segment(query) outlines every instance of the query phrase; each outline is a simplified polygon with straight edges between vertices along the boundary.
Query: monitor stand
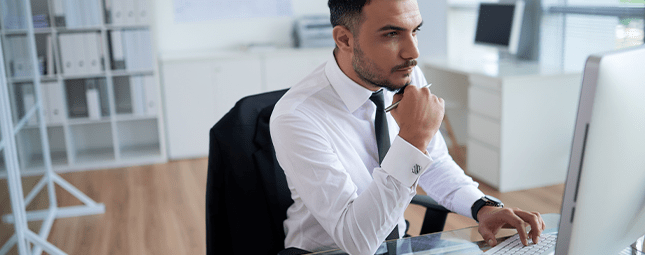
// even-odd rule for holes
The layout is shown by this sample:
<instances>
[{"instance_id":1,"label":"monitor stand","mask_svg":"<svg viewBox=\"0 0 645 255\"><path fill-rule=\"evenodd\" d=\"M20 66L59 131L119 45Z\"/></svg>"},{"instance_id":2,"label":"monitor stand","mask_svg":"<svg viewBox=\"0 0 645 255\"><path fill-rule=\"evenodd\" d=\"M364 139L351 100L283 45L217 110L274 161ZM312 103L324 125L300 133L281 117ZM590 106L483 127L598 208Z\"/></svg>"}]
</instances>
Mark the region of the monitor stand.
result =
<instances>
[{"instance_id":1,"label":"monitor stand","mask_svg":"<svg viewBox=\"0 0 645 255\"><path fill-rule=\"evenodd\" d=\"M500 49L498 52L499 58L498 58L500 62L519 62L519 61L516 56L505 50Z\"/></svg>"}]
</instances>

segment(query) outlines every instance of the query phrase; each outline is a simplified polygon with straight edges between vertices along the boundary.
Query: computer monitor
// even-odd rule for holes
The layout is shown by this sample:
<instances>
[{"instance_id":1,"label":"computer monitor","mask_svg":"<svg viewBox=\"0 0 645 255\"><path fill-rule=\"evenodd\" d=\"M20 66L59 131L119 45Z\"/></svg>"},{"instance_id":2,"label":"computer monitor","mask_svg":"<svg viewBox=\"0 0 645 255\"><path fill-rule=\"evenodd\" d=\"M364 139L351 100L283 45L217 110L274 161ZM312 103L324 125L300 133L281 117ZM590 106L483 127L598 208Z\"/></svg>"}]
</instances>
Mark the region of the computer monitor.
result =
<instances>
[{"instance_id":1,"label":"computer monitor","mask_svg":"<svg viewBox=\"0 0 645 255\"><path fill-rule=\"evenodd\" d=\"M565 189L562 206L556 250L556 254L618 254L645 233L645 46L589 56L585 67Z\"/></svg>"},{"instance_id":2,"label":"computer monitor","mask_svg":"<svg viewBox=\"0 0 645 255\"><path fill-rule=\"evenodd\" d=\"M501 49L511 54L517 53L520 38L524 8L524 1L517 1L514 3L480 3L475 38L475 44L493 46Z\"/></svg>"}]
</instances>

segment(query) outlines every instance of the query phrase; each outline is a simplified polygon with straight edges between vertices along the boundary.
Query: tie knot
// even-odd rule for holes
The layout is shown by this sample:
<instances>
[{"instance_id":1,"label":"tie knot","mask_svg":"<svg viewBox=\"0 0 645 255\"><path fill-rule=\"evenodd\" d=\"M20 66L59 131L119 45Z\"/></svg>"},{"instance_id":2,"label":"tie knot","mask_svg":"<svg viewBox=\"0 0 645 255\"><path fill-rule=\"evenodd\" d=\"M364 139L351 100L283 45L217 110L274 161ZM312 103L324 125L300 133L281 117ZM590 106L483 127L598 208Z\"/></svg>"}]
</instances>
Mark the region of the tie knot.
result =
<instances>
[{"instance_id":1,"label":"tie knot","mask_svg":"<svg viewBox=\"0 0 645 255\"><path fill-rule=\"evenodd\" d=\"M370 95L370 100L376 105L377 109L377 111L383 111L384 109L384 100L383 91L382 89L376 92L373 92L371 96Z\"/></svg>"}]
</instances>

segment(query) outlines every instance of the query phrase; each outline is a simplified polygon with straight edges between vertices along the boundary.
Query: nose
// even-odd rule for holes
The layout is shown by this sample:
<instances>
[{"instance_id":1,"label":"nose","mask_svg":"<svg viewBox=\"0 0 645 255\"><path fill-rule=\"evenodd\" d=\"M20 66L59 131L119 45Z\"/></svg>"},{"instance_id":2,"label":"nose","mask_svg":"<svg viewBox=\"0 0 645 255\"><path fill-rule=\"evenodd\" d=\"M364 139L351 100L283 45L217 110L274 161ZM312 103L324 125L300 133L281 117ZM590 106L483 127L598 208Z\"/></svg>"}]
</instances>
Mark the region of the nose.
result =
<instances>
[{"instance_id":1,"label":"nose","mask_svg":"<svg viewBox=\"0 0 645 255\"><path fill-rule=\"evenodd\" d=\"M411 34L407 36L406 37L402 44L400 53L401 57L405 60L409 60L416 59L418 58L420 54L418 48L418 43L416 35Z\"/></svg>"}]
</instances>

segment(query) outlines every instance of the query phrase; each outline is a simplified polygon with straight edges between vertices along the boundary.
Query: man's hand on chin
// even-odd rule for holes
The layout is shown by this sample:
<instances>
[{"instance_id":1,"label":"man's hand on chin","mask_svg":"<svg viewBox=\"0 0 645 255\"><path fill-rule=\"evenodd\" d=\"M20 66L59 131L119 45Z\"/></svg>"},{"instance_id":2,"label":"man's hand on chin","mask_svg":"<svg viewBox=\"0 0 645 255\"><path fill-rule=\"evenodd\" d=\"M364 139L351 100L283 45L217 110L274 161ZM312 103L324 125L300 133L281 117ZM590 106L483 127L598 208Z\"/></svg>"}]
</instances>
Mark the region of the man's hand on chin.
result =
<instances>
[{"instance_id":1,"label":"man's hand on chin","mask_svg":"<svg viewBox=\"0 0 645 255\"><path fill-rule=\"evenodd\" d=\"M495 236L501 228L513 228L517 229L521 241L525 246L528 245L528 238L530 238L537 244L541 233L546 227L546 226L539 212L529 212L516 208L504 208L489 206L483 206L477 214L477 218L479 221L479 226L478 230L484 239L491 247L497 245L497 241ZM526 230L529 225L531 229L528 235Z\"/></svg>"}]
</instances>

